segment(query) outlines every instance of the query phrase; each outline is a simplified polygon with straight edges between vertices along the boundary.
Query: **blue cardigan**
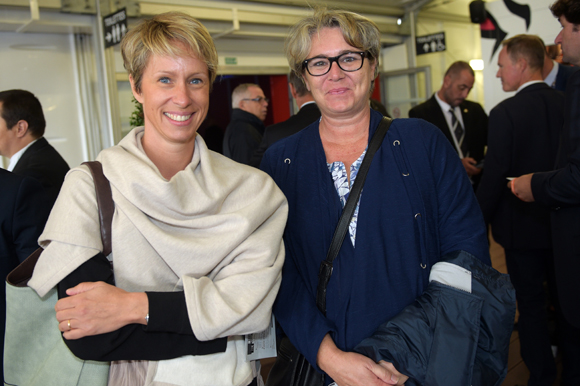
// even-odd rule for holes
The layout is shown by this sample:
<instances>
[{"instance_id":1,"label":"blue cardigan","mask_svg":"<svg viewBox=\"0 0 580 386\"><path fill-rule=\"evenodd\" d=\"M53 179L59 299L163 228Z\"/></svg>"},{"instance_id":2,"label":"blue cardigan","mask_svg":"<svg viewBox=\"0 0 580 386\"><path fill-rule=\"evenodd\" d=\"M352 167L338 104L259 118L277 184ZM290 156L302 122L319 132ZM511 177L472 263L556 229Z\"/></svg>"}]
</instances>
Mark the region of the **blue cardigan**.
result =
<instances>
[{"instance_id":1,"label":"blue cardigan","mask_svg":"<svg viewBox=\"0 0 580 386\"><path fill-rule=\"evenodd\" d=\"M315 300L320 262L325 259L342 207L326 164L326 159L316 122L300 132L273 145L265 154L261 166L276 182L288 199L289 215L284 237L286 256L281 287L274 308L275 315L285 333L296 347L317 370L316 357L322 339L329 332L339 349L349 351L375 331L379 325L389 320L423 293L427 286L430 267L451 251L465 250L490 265L487 236L482 216L470 183L457 155L441 131L431 124L419 119L396 119L374 157L361 196L357 229L356 248L346 239L336 260L328 288L326 318L317 308ZM371 109L370 139L383 116Z\"/></svg>"}]
</instances>

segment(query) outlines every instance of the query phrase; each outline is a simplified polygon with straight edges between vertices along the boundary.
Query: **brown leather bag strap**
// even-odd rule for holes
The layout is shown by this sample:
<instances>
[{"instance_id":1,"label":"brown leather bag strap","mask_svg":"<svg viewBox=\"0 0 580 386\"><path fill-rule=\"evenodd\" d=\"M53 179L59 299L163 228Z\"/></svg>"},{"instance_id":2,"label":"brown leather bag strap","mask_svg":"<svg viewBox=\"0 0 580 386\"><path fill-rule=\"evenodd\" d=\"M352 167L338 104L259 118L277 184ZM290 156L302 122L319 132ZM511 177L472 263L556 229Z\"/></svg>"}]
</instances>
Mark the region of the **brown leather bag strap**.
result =
<instances>
[{"instance_id":1,"label":"brown leather bag strap","mask_svg":"<svg viewBox=\"0 0 580 386\"><path fill-rule=\"evenodd\" d=\"M111 234L111 227L114 210L114 204L112 198L112 193L110 183L103 173L102 166L97 160L83 163L87 165L91 171L94 181L99 212L99 216L101 235L103 246L103 253L106 257L111 253L112 249ZM26 287L28 282L31 277L38 259L43 250L40 246L7 276L6 281L10 284L17 287Z\"/></svg>"},{"instance_id":2,"label":"brown leather bag strap","mask_svg":"<svg viewBox=\"0 0 580 386\"><path fill-rule=\"evenodd\" d=\"M102 165L99 161L89 161L82 164L88 166L92 174L96 191L96 195L99 211L99 216L102 244L103 242L103 255L108 256L112 251L112 233L111 229L114 210L114 205L112 197L112 193L109 180L104 175Z\"/></svg>"},{"instance_id":3,"label":"brown leather bag strap","mask_svg":"<svg viewBox=\"0 0 580 386\"><path fill-rule=\"evenodd\" d=\"M7 275L6 282L11 285L17 287L27 287L27 284L32 275L35 266L44 248L39 247L21 263L15 268Z\"/></svg>"}]
</instances>

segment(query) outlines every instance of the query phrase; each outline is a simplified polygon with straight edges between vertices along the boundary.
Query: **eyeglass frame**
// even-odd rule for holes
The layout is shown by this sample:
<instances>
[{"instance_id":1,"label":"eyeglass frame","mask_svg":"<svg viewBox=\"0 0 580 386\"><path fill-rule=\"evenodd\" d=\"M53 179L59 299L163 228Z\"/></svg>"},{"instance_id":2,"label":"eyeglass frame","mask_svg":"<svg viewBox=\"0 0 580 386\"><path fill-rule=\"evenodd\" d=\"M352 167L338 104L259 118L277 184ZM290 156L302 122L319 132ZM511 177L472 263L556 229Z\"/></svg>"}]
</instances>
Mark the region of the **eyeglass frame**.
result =
<instances>
[{"instance_id":1,"label":"eyeglass frame","mask_svg":"<svg viewBox=\"0 0 580 386\"><path fill-rule=\"evenodd\" d=\"M334 62L336 62L338 66L342 71L349 72L354 72L358 71L363 67L364 63L364 59L369 55L368 51L349 51L341 54L337 56L333 57L318 56L307 59L302 62L303 69L305 69L312 76L322 76L328 74L330 71ZM361 61L361 65L358 69L354 70L346 70L341 67L338 60L342 56L349 54L360 54L362 59ZM315 59L325 59L329 60L330 64L327 71L325 73L316 75L311 73L308 67L308 62Z\"/></svg>"},{"instance_id":2,"label":"eyeglass frame","mask_svg":"<svg viewBox=\"0 0 580 386\"><path fill-rule=\"evenodd\" d=\"M266 97L264 97L258 96L260 97L252 98L244 98L241 100L246 101L252 101L260 103L262 103L262 101L266 101L264 102L269 103L270 99Z\"/></svg>"}]
</instances>

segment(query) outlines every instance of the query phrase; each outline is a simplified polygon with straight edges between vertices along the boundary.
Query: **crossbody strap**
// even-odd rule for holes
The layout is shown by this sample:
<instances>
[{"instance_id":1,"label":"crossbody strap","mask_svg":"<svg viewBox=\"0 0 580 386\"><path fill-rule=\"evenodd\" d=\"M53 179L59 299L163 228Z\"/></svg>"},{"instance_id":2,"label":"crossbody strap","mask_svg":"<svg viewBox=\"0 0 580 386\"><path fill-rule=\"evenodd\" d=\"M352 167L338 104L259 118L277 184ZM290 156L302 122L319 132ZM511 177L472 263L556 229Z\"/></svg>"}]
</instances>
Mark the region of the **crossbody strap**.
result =
<instances>
[{"instance_id":1,"label":"crossbody strap","mask_svg":"<svg viewBox=\"0 0 580 386\"><path fill-rule=\"evenodd\" d=\"M346 203L333 236L327 255L326 260L322 261L319 270L319 281L317 289L317 305L321 313L326 314L326 292L328 283L332 274L334 260L337 256L340 250L349 227L349 224L354 213L371 163L375 153L379 149L388 130L393 120L387 117L383 117L369 144L367 151L358 172Z\"/></svg>"},{"instance_id":2,"label":"crossbody strap","mask_svg":"<svg viewBox=\"0 0 580 386\"><path fill-rule=\"evenodd\" d=\"M96 193L96 197L99 210L99 217L101 237L103 246L103 255L108 256L112 251L112 234L111 230L114 207L111 188L109 180L104 175L102 165L99 161L90 161L82 163L87 166L88 166L93 177Z\"/></svg>"},{"instance_id":3,"label":"crossbody strap","mask_svg":"<svg viewBox=\"0 0 580 386\"><path fill-rule=\"evenodd\" d=\"M102 242L105 256L109 255L112 249L111 236L111 226L114 209L114 204L112 198L110 183L103 173L102 166L98 161L84 162L89 168L93 176L99 212L99 216ZM36 264L43 250L43 249L40 247L12 271L8 275L6 279L8 283L17 287L26 287L29 279L31 278Z\"/></svg>"}]
</instances>

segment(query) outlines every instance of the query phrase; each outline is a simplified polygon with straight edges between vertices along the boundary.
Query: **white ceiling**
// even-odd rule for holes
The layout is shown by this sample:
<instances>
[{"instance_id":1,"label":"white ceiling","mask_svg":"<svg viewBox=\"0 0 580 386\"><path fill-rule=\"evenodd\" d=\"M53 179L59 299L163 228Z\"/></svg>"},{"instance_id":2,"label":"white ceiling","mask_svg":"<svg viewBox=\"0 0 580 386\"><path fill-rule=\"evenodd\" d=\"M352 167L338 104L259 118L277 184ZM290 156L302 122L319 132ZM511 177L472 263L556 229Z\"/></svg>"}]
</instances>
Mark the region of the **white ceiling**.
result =
<instances>
[{"instance_id":1,"label":"white ceiling","mask_svg":"<svg viewBox=\"0 0 580 386\"><path fill-rule=\"evenodd\" d=\"M351 10L368 16L376 22L382 32L384 45L399 44L404 37L409 35L408 25L397 26L397 18L405 18L408 12L420 9L417 17L469 23L468 3L472 0L358 0L354 1L342 0L319 1L315 0L249 0L245 1L229 0L117 0L117 3L126 4L130 16L132 9L138 10L143 17L170 10L178 10L187 12L203 21L214 37L220 37L227 33L227 38L283 40L290 25L309 12L309 6L323 4L329 7ZM87 0L0 0L0 31L21 32L67 33L76 32L90 33L92 26L92 16L61 12L63 5L76 7L87 4ZM40 6L37 14L30 3Z\"/></svg>"}]
</instances>

